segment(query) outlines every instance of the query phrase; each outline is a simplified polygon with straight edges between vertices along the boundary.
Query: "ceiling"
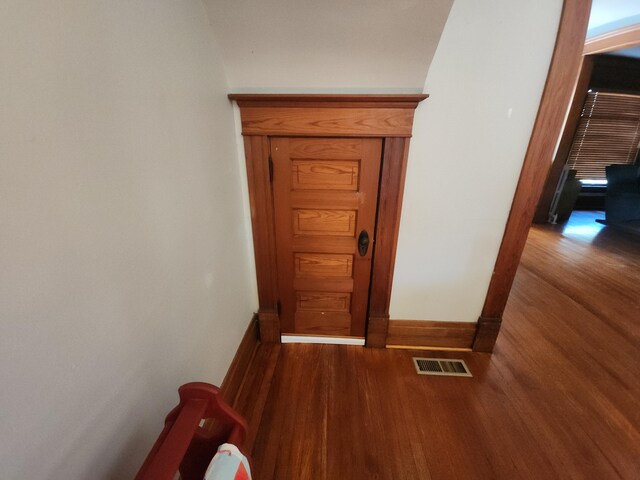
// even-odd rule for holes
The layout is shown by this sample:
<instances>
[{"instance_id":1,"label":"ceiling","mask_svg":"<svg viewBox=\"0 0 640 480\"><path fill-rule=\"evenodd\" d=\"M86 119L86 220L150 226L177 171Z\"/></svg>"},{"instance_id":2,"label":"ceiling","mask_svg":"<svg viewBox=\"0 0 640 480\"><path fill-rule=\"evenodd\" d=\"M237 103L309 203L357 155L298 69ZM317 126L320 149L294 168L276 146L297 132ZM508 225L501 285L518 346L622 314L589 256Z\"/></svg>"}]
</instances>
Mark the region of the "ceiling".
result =
<instances>
[{"instance_id":1,"label":"ceiling","mask_svg":"<svg viewBox=\"0 0 640 480\"><path fill-rule=\"evenodd\" d=\"M236 92L318 92L339 93L362 92L414 93L422 91L428 69L436 49L453 0L323 0L204 0L217 41L221 48L230 89ZM593 0L587 38L640 22L640 0ZM615 53L635 57L640 56L638 48Z\"/></svg>"},{"instance_id":2,"label":"ceiling","mask_svg":"<svg viewBox=\"0 0 640 480\"><path fill-rule=\"evenodd\" d=\"M268 0L204 0L217 42L221 48L229 85L234 92L347 93L353 92L402 93L422 92L428 68L436 49L453 0Z\"/></svg>"},{"instance_id":3,"label":"ceiling","mask_svg":"<svg viewBox=\"0 0 640 480\"><path fill-rule=\"evenodd\" d=\"M638 23L640 23L640 0L593 0L588 29L587 37L592 37L614 30Z\"/></svg>"}]
</instances>

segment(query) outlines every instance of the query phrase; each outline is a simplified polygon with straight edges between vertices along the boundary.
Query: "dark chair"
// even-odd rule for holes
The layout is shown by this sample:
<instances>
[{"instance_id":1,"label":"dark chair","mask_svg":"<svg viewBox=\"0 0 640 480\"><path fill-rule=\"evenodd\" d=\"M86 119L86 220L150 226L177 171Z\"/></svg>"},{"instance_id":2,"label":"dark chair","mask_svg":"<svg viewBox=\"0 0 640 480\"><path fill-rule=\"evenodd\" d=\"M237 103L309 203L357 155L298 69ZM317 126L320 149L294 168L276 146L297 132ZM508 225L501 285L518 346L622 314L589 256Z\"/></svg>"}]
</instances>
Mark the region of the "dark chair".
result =
<instances>
[{"instance_id":1,"label":"dark chair","mask_svg":"<svg viewBox=\"0 0 640 480\"><path fill-rule=\"evenodd\" d=\"M640 165L610 165L606 167L607 189L605 204L606 221L615 223L620 222L636 221L640 220Z\"/></svg>"},{"instance_id":2,"label":"dark chair","mask_svg":"<svg viewBox=\"0 0 640 480\"><path fill-rule=\"evenodd\" d=\"M568 173L567 178L562 189L555 211L556 211L556 222L559 223L566 222L569 218L575 206L581 191L582 185L580 181L576 178L577 170L571 169Z\"/></svg>"}]
</instances>

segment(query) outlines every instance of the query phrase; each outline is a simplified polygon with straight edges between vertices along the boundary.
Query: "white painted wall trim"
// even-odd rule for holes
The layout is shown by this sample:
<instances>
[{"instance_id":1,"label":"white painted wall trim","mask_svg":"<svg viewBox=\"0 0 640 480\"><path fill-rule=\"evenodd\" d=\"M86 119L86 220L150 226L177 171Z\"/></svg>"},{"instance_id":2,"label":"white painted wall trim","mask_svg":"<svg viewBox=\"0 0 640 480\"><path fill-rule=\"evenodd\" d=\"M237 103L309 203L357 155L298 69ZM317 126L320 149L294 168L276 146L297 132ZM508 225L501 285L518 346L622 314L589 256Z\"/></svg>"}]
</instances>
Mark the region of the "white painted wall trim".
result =
<instances>
[{"instance_id":1,"label":"white painted wall trim","mask_svg":"<svg viewBox=\"0 0 640 480\"><path fill-rule=\"evenodd\" d=\"M335 337L295 335L281 335L281 343L295 343L318 344L327 344L350 345L354 345L365 346L365 339L357 337Z\"/></svg>"}]
</instances>

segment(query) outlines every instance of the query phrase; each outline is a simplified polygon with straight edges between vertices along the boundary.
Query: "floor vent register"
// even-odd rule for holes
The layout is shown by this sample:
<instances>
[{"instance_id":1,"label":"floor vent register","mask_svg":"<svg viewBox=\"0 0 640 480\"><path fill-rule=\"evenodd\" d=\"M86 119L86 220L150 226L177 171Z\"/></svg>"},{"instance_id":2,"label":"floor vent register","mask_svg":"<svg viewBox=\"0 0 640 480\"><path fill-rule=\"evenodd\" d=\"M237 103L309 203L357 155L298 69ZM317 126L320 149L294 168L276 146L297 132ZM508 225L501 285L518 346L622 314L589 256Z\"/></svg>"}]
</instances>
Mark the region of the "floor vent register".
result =
<instances>
[{"instance_id":1,"label":"floor vent register","mask_svg":"<svg viewBox=\"0 0 640 480\"><path fill-rule=\"evenodd\" d=\"M455 359L433 358L420 358L414 357L413 360L418 374L423 375L452 376L473 377L463 360Z\"/></svg>"}]
</instances>

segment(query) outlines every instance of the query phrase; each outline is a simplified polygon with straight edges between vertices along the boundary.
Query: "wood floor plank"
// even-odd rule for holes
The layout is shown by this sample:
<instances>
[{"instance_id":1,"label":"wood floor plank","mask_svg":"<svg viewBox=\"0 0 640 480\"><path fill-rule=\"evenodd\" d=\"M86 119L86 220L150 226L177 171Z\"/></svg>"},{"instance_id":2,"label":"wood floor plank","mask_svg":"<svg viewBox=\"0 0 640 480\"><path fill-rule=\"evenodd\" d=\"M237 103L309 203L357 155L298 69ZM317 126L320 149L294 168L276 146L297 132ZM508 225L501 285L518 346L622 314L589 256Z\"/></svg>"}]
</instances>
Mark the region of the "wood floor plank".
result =
<instances>
[{"instance_id":1,"label":"wood floor plank","mask_svg":"<svg viewBox=\"0 0 640 480\"><path fill-rule=\"evenodd\" d=\"M287 344L255 358L270 359L274 369L272 380L258 383L266 400L253 448L255 479L402 479L621 479L638 480L640 471L640 241L620 232L599 231L587 222L579 229L571 222L563 227L533 227L504 317L502 330L493 355L464 352L435 352L370 349L352 346ZM473 378L416 376L411 356L463 358L472 371ZM589 215L578 215L579 222L594 221ZM250 396L243 393L244 403L250 402Z\"/></svg>"},{"instance_id":2,"label":"wood floor plank","mask_svg":"<svg viewBox=\"0 0 640 480\"><path fill-rule=\"evenodd\" d=\"M234 404L237 411L247 420L248 427L247 437L245 441L245 446L249 452L252 450L257 432L259 428L266 405L271 383L279 356L280 344L263 344L255 353L251 363L253 367L250 375L246 375Z\"/></svg>"}]
</instances>

